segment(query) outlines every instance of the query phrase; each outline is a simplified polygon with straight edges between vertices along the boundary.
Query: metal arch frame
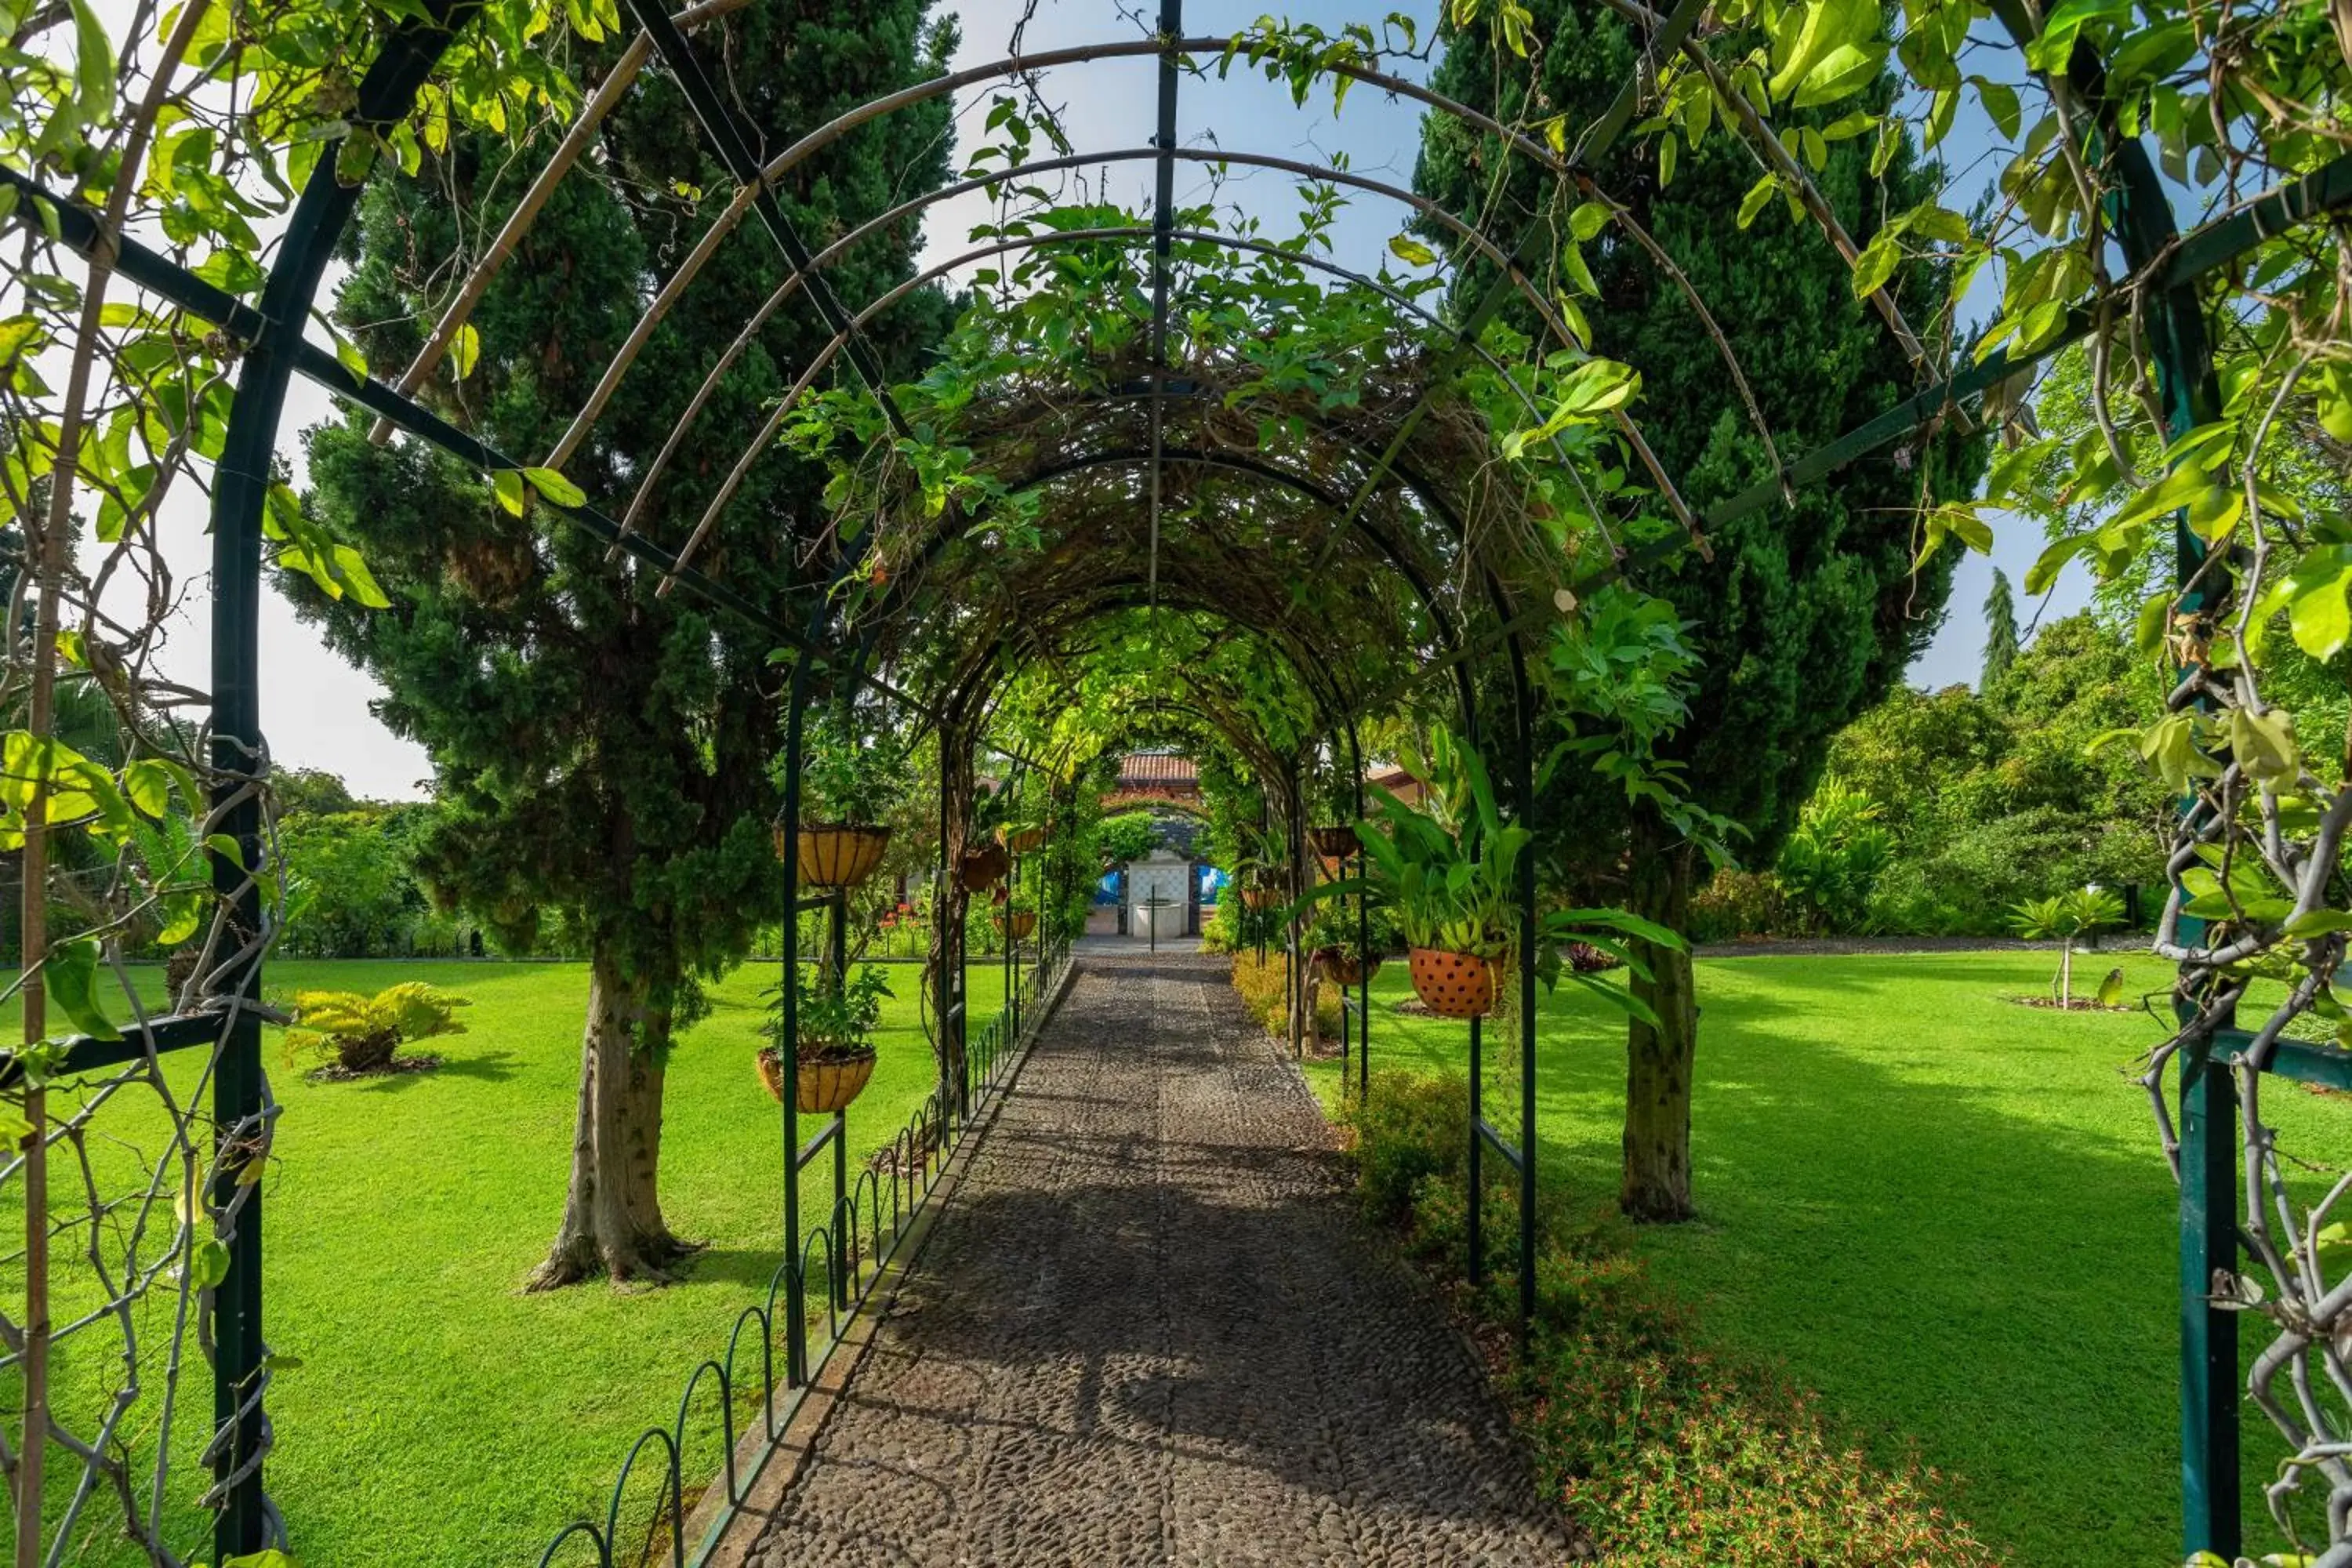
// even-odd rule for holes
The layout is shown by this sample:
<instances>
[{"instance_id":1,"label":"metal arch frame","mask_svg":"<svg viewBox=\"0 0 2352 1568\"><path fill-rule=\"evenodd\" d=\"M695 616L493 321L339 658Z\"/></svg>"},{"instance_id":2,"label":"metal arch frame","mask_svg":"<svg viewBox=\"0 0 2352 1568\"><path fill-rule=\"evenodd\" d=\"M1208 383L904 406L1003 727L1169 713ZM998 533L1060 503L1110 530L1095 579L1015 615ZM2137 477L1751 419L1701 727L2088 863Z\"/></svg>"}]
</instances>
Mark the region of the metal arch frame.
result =
<instances>
[{"instance_id":1,"label":"metal arch frame","mask_svg":"<svg viewBox=\"0 0 2352 1568\"><path fill-rule=\"evenodd\" d=\"M1327 725L1339 723L1355 708L1320 655L1309 644L1290 636L1280 626L1267 626L1190 591L1180 600L1163 592L1153 599L1150 579L1129 576L1102 582L1055 605L1082 622L1124 610L1153 608L1160 605L1192 615L1209 616L1264 642L1292 668L1315 711L1314 716ZM992 686L1013 679L1022 668L1045 653L1025 636L1021 642L998 638L991 653L968 674L966 690L977 695L978 682ZM1148 595L1140 601L1132 595L1140 587ZM1014 661L1010 668L998 668L1006 658ZM1187 686L1198 689L1187 677Z\"/></svg>"},{"instance_id":2,"label":"metal arch frame","mask_svg":"<svg viewBox=\"0 0 2352 1568\"><path fill-rule=\"evenodd\" d=\"M1536 874L1532 842L1517 856L1518 952L1521 1119L1516 1148L1484 1117L1482 1107L1484 1053L1483 1019L1470 1019L1470 1126L1466 1161L1470 1197L1466 1220L1467 1271L1474 1285L1484 1276L1483 1156L1489 1147L1507 1162L1519 1178L1518 1335L1523 1350L1531 1332L1535 1301L1536 1186L1535 1068L1538 1033L1533 956L1537 944ZM1534 782L1535 722L1533 691L1509 595L1490 569L1481 566L1481 576L1501 624L1509 672L1518 765L1514 790L1522 824L1533 828L1541 805ZM1051 468L1013 487L1019 489L1088 468L1147 460L1157 469L1171 458L1236 469L1298 490L1330 509L1337 497L1276 466L1223 453L1172 453L1165 451L1099 453ZM1467 739L1475 747L1479 731L1475 687L1466 660L1453 660ZM1435 493L1414 487L1414 493L1466 542L1466 529ZM1391 559L1442 623L1443 613L1399 554ZM926 547L926 558L956 535L943 529ZM1407 475L1399 469L1398 479L1412 486ZM1299 967L1289 966L1295 983Z\"/></svg>"},{"instance_id":3,"label":"metal arch frame","mask_svg":"<svg viewBox=\"0 0 2352 1568\"><path fill-rule=\"evenodd\" d=\"M507 472L524 467L441 420L392 387L350 373L299 335L330 247L358 193L326 188L332 158L324 158L297 204L295 223L256 309L215 289L137 240L122 238L110 258L127 280L226 331L246 346L213 504L217 615L213 641L215 693L215 752L251 778L260 755L255 616L258 593L258 522L268 456L289 377L296 372L477 468ZM2344 157L2223 218L2200 226L2161 258L2147 254L2147 238L2173 226L2160 186L2145 180L2125 195L2148 226L2122 234L2159 296L2226 264L2281 227L2352 203L2352 157ZM2079 310L2053 340L2013 361L2004 353L1912 398L1816 452L1791 482L1809 482L1899 437L1994 383L2045 360L2092 331L2092 311ZM434 0L434 25L403 25L364 74L362 111L404 109L415 85L451 38L452 6ZM1059 60L1032 56L894 96L904 102L1012 72L1111 56L1194 51L1208 40L1066 50ZM222 1556L260 1545L250 1529L266 1516L257 1462L230 1485L216 1550ZM15 171L0 170L0 180L37 197L66 245L89 255L103 243L89 213ZM1526 137L1375 71L1339 67L1339 73L1433 105L1484 128L1546 167L1567 168ZM698 573L674 574L709 604L744 616L811 659L826 658L764 612ZM658 547L625 538L619 526L595 508L556 507L557 513L659 570L669 570ZM2174 321L2162 356L2172 388L2194 389L2203 368L2179 330L2197 321L2194 310ZM879 100L804 138L784 155L800 158L898 102ZM230 1453L260 1426L260 1384L239 1409ZM1774 496L1736 496L1713 514L1718 521L1762 508ZM147 1033L156 1049L194 1042L164 1018ZM98 1041L74 1042L68 1068L104 1054ZM230 830L251 826L250 800L228 805ZM920 712L915 700L862 674L859 681ZM2146 162L2135 141L2117 146L2122 162ZM224 1336L223 1379L237 1353L234 1336ZM1614 7L1647 23L1656 15L1622 0ZM2004 18L2021 39L2032 28L2009 7ZM20 203L15 221L27 223L35 203ZM224 1321L243 1308L225 1300ZM258 965L244 978L257 987Z\"/></svg>"},{"instance_id":4,"label":"metal arch frame","mask_svg":"<svg viewBox=\"0 0 2352 1568\"><path fill-rule=\"evenodd\" d=\"M1405 581L1431 616L1433 627L1449 648L1458 647L1468 630L1457 623L1459 612L1447 606L1415 561L1378 526L1360 518L1355 525ZM1179 447L1162 452L1160 460L1186 462L1251 476L1289 489L1325 507L1337 509L1339 494L1276 465L1234 452ZM1139 448L1108 448L1039 469L1020 483L1019 489L1103 467L1130 467L1152 460L1150 451ZM1475 693L1465 662L1458 659L1452 663L1466 723L1475 727ZM961 537L963 532L942 531L926 544L922 559L925 564ZM885 615L904 614L904 604L887 605ZM902 581L917 580L911 572Z\"/></svg>"},{"instance_id":5,"label":"metal arch frame","mask_svg":"<svg viewBox=\"0 0 2352 1568\"><path fill-rule=\"evenodd\" d=\"M1019 178L1064 170L1158 158L1157 149L1147 146L1035 160L1013 169L950 184L934 192L912 198L852 229L812 258L811 270L821 270L867 237L938 203ZM798 290L805 275L795 269L758 308L709 370L665 446L646 471L621 520L624 532L633 531L637 517L693 424L726 374L751 344L760 327ZM1205 230L1171 227L1170 237L1191 244L1209 244L1287 260L1366 289L1440 331L1455 331L1434 311L1378 279L1312 253L1288 250L1275 242ZM1474 337L1459 339L1459 347L1475 353L1511 386L1522 406L1540 422L1542 415L1534 399L1497 357ZM1156 237L1156 226L1138 226L1091 229L1088 238ZM1059 232L1032 237L1040 247L1075 236ZM1568 458L1556 435L1549 441L1564 463ZM969 254L951 266L981 258Z\"/></svg>"},{"instance_id":6,"label":"metal arch frame","mask_svg":"<svg viewBox=\"0 0 2352 1568\"><path fill-rule=\"evenodd\" d=\"M950 272L991 257L1020 253L1055 244L1128 238L1131 225L1003 237L975 247L919 270L860 310L815 354L740 454L677 556L681 565L688 564L752 465L767 451L799 402L838 355L861 340L860 334L876 317ZM1503 270L1559 342L1573 350L1575 341L1556 309L1517 264L1475 226L1429 199L1370 177L1265 154L1173 148L1155 157L1269 168L1307 179L1345 184L1391 199L1440 224ZM1621 408L1610 410L1611 417L1673 510L1688 526L1696 522L1679 491L1630 416ZM599 411L620 378L609 374L581 416L585 420ZM894 421L904 419L885 388L875 391ZM630 351L625 347L614 363L625 371ZM1156 247L1161 235L1156 224L1150 232ZM1122 150L1122 156L1139 156L1133 150Z\"/></svg>"},{"instance_id":7,"label":"metal arch frame","mask_svg":"<svg viewBox=\"0 0 2352 1568\"><path fill-rule=\"evenodd\" d=\"M265 863L260 792L267 773L267 743L260 725L258 637L263 517L278 426L300 353L302 327L334 247L357 205L361 187L341 183L331 146L305 183L258 303L259 325L238 373L212 494L213 569L211 806L238 853L211 852L214 889L249 931L263 930L262 891L247 868ZM224 984L240 1002L221 1040L214 1090L216 1154L211 1202L225 1210L241 1197L245 1206L227 1243L231 1262L215 1295L214 1438L206 1448L220 1504L212 1532L217 1560L261 1552L285 1535L264 1488L263 1468L270 1439L264 1403L268 1373L263 1319L262 1184L238 1189L268 1146L259 1017L263 962L257 953ZM351 122L369 129L402 121L455 35L446 26L457 0L429 0L430 23L402 23L364 74Z\"/></svg>"}]
</instances>

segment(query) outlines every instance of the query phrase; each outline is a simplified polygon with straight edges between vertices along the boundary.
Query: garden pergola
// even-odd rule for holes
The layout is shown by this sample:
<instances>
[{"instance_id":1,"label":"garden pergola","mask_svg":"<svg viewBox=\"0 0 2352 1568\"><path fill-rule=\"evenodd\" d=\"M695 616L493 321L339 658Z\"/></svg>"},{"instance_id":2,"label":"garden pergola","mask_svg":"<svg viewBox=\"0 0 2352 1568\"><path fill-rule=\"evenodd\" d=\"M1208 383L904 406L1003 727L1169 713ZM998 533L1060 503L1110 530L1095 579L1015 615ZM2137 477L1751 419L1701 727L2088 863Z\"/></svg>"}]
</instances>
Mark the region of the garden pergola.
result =
<instances>
[{"instance_id":1,"label":"garden pergola","mask_svg":"<svg viewBox=\"0 0 2352 1568\"><path fill-rule=\"evenodd\" d=\"M1511 730L1519 764L1510 790L1522 822L1538 816L1525 637L1557 612L1521 602L1486 548L1445 393L1464 365L1495 360L1481 333L1515 300L1569 343L1542 281L1546 229L1500 235L1400 187L1338 167L1225 149L1213 159L1363 192L1449 234L1493 276L1441 315L1377 279L1312 256L1285 259L1386 297L1422 323L1414 376L1297 438L1312 464L1279 462L1229 409L1215 365L1171 361L1171 289L1186 250L1269 248L1178 221L1176 166L1205 156L1177 142L1177 105L1188 62L1230 54L1234 39L1185 37L1180 0L1162 0L1155 37L996 60L874 100L762 161L688 37L742 1L707 0L673 16L653 0L630 0L642 36L595 94L486 262L465 282L419 360L395 384L359 374L302 335L331 254L360 196L328 155L309 180L257 304L248 304L11 169L18 224L50 214L63 239L243 348L213 498L212 753L221 825L244 852L216 858L215 884L247 932L266 926L254 865L263 844L257 627L270 462L292 377L303 376L397 431L491 474L536 467L449 422L415 395L495 271L641 68L656 58L677 83L738 187L688 258L663 280L639 328L546 465L555 468L625 385L632 355L721 243L773 245L789 262L788 279L716 360L688 415L625 509L541 497L553 512L673 588L756 626L794 656L787 699L784 833L798 829L802 716L819 693L864 690L919 715L941 735L941 896L965 837L974 723L1008 675L1101 616L1137 610L1218 616L1287 667L1336 743L1369 710L1383 689L1340 655L1367 643L1453 682L1466 731ZM1075 243L1149 247L1151 283L1145 344L1101 396L993 411L1006 489L1055 497L1044 547L1012 571L986 570L954 548L979 519L950 507L860 616L805 619L740 594L698 559L704 539L737 480L772 447L793 405L841 361L903 436L907 421L861 331L914 289L988 258ZM1001 238L948 258L877 300L838 299L825 268L866 235L1013 174L971 178L885 213L814 250L771 193L797 162L869 121L969 87L1042 69L1125 58L1158 59L1157 132L1149 146L1067 153L1021 172L1148 163L1156 179L1152 220ZM154 1019L118 1041L77 1040L65 1070L84 1072L197 1045L217 1052L213 1108L225 1146L214 1189L231 1265L214 1302L216 1553L262 1550L279 1533L261 1486L268 1447L260 1189L238 1177L266 1153L257 950L228 979L229 1009ZM2191 1547L2238 1549L2236 1318L2210 1305L2208 1281L2236 1257L2231 1081L2203 1052L2182 1055L2183 1479ZM2352 204L2350 159L2185 236L2138 142L2115 135L2110 213L2151 333L2174 432L2211 418L2219 399L2195 284L2284 227ZM1629 416L1616 429L1685 528L1681 535L1589 563L1571 586L1580 596L1901 440L2097 331L2111 299L2079 306L2027 355L1997 350L1961 373L1939 375L1882 289L1873 298L1919 367L1919 384L1882 415L1701 515L1692 515ZM745 437L728 488L688 538L659 541L639 527L641 510L718 382L775 310L806 307L833 335L768 422ZM1632 123L1646 85L1636 78L1570 153L1361 60L1331 59L1308 68L1414 101L1496 139L1568 190L1594 191L1584 166ZM1515 1142L1473 1110L1471 1191L1489 1150L1517 1176L1521 1311L1533 1302L1536 975L1518 965L1520 1121ZM465 18L462 6L427 0L428 19L403 25L364 75L351 121L366 128L400 122ZM959 1065L936 1114L953 1121L1002 1063L1010 1040L969 1035L960 920L944 920L938 1001L942 1058ZM808 1376L796 1173L827 1142L803 1147L791 1096L785 1096L787 1386ZM1647 37L1651 58L1705 58L1692 34L1703 6L1611 0ZM863 1199L843 1196L824 1244L830 1302L851 1304L841 1276ZM2273 1063L2290 1075L2352 1085L2342 1054L2294 1047ZM1510 674L1510 711L1482 715L1470 663L1498 653ZM1536 866L1531 853L1517 868L1522 952L1537 940ZM2079 43L2066 73L2080 101L2100 104L2101 62ZM694 1373L678 1421L710 1371L727 1407L736 1371L732 1348ZM669 1496L682 1496L678 1437L656 1430L630 1456L667 1449ZM576 1524L548 1549L584 1536L605 1563L619 1552L609 1524ZM2021 47L2037 29L2013 4L1998 11ZM685 1561L684 1519L671 1510L672 1560ZM1481 1029L1471 1024L1471 1083L1481 1081ZM799 966L787 948L786 1040ZM911 1161L937 1139L919 1128L905 1136ZM2182 531L2184 582L2203 545ZM930 663L908 680L919 634ZM855 563L839 556L827 568L838 586ZM743 1495L730 1458L724 1500ZM1842 238L1816 192L1807 204ZM1473 1205L1471 1266L1483 1257Z\"/></svg>"}]
</instances>

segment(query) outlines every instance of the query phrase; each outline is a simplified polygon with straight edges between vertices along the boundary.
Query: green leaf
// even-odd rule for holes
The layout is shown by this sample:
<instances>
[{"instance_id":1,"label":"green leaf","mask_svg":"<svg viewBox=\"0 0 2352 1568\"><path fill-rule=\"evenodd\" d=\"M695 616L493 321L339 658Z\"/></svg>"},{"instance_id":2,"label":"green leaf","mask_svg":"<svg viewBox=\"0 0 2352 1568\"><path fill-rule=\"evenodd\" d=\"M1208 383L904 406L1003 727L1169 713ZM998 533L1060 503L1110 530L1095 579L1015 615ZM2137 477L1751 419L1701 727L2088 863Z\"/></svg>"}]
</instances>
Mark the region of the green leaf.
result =
<instances>
[{"instance_id":1,"label":"green leaf","mask_svg":"<svg viewBox=\"0 0 2352 1568\"><path fill-rule=\"evenodd\" d=\"M2292 715L2280 709L2258 716L2242 708L2231 710L2230 746L2233 756L2253 778L2268 784L2293 780L2300 770L2300 752L2293 733Z\"/></svg>"},{"instance_id":2,"label":"green leaf","mask_svg":"<svg viewBox=\"0 0 2352 1568\"><path fill-rule=\"evenodd\" d=\"M479 349L479 334L472 323L467 322L460 325L450 342L450 354L456 379L462 380L472 374L478 360Z\"/></svg>"},{"instance_id":3,"label":"green leaf","mask_svg":"<svg viewBox=\"0 0 2352 1568\"><path fill-rule=\"evenodd\" d=\"M1885 286L1902 260L1903 251L1893 234L1882 232L1857 257L1853 276L1853 289L1856 299L1866 299Z\"/></svg>"},{"instance_id":4,"label":"green leaf","mask_svg":"<svg viewBox=\"0 0 2352 1568\"><path fill-rule=\"evenodd\" d=\"M85 121L95 126L110 122L113 117L115 92L115 59L107 29L88 0L70 0L76 36L75 74L78 97Z\"/></svg>"},{"instance_id":5,"label":"green leaf","mask_svg":"<svg viewBox=\"0 0 2352 1568\"><path fill-rule=\"evenodd\" d=\"M1793 100L1794 108L1804 109L1834 102L1866 89L1875 79L1890 48L1885 42L1865 45L1845 44L1830 52L1806 75Z\"/></svg>"},{"instance_id":6,"label":"green leaf","mask_svg":"<svg viewBox=\"0 0 2352 1568\"><path fill-rule=\"evenodd\" d=\"M134 808L151 817L162 817L167 809L173 776L173 769L159 759L142 758L132 762L124 768L122 775L123 792Z\"/></svg>"},{"instance_id":7,"label":"green leaf","mask_svg":"<svg viewBox=\"0 0 2352 1568\"><path fill-rule=\"evenodd\" d=\"M1603 203L1589 201L1580 205L1570 213L1570 230L1574 239L1580 243L1589 242L1600 234L1610 223L1612 216L1611 208Z\"/></svg>"},{"instance_id":8,"label":"green leaf","mask_svg":"<svg viewBox=\"0 0 2352 1568\"><path fill-rule=\"evenodd\" d=\"M1391 237L1389 243L1389 251L1411 266L1424 267L1433 265L1437 258L1435 253L1426 245L1408 235L1401 234Z\"/></svg>"},{"instance_id":9,"label":"green leaf","mask_svg":"<svg viewBox=\"0 0 2352 1568\"><path fill-rule=\"evenodd\" d=\"M1778 187L1778 177L1768 173L1755 184L1745 195L1737 213L1736 225L1741 231L1748 228L1771 198Z\"/></svg>"},{"instance_id":10,"label":"green leaf","mask_svg":"<svg viewBox=\"0 0 2352 1568\"><path fill-rule=\"evenodd\" d=\"M584 492L556 468L533 466L523 470L523 475L543 497L561 507L576 508L583 506L586 500Z\"/></svg>"},{"instance_id":11,"label":"green leaf","mask_svg":"<svg viewBox=\"0 0 2352 1568\"><path fill-rule=\"evenodd\" d=\"M504 510L518 517L523 515L525 500L525 485L521 474L514 470L502 469L492 471L491 478L496 500Z\"/></svg>"},{"instance_id":12,"label":"green leaf","mask_svg":"<svg viewBox=\"0 0 2352 1568\"><path fill-rule=\"evenodd\" d=\"M100 950L96 941L81 937L49 948L40 972L48 995L82 1033L100 1040L119 1040L121 1037L97 1002L97 977Z\"/></svg>"},{"instance_id":13,"label":"green leaf","mask_svg":"<svg viewBox=\"0 0 2352 1568\"><path fill-rule=\"evenodd\" d=\"M231 1254L226 1244L215 1237L206 1239L193 1248L188 1268L188 1280L193 1289L202 1290L215 1289L227 1278L231 1265Z\"/></svg>"},{"instance_id":14,"label":"green leaf","mask_svg":"<svg viewBox=\"0 0 2352 1568\"><path fill-rule=\"evenodd\" d=\"M1560 257L1563 270L1572 286L1580 293L1597 297L1600 291L1578 245L1571 241L1562 247Z\"/></svg>"}]
</instances>

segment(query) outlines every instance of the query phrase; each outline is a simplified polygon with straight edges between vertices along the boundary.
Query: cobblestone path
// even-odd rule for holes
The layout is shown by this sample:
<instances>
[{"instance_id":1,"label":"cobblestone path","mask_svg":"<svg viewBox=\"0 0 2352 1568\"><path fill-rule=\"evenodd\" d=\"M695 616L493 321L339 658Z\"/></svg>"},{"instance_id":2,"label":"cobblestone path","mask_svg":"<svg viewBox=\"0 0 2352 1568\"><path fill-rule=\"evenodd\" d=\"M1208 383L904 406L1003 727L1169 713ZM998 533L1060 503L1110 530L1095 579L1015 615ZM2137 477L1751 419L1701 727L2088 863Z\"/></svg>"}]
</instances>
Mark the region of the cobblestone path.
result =
<instances>
[{"instance_id":1,"label":"cobblestone path","mask_svg":"<svg viewBox=\"0 0 2352 1568\"><path fill-rule=\"evenodd\" d=\"M1366 1246L1328 1153L1321 1119L1296 1075L1241 1010L1217 961L1162 955L1156 960L1088 957L898 1300L751 1557L761 1568L831 1564L985 1565L1437 1565L1562 1563L1569 1547L1538 1507L1523 1460L1466 1351L1398 1266Z\"/></svg>"}]
</instances>

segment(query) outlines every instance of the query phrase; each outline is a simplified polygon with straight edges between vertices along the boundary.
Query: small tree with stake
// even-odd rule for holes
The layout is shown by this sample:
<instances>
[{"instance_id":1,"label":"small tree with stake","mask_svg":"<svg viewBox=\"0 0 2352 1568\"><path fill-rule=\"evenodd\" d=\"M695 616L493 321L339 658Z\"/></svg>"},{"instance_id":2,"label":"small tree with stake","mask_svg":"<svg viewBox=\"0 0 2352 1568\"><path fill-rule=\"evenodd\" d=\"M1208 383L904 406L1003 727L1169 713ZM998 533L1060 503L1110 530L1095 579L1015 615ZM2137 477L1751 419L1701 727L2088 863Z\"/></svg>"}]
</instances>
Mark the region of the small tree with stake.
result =
<instances>
[{"instance_id":1,"label":"small tree with stake","mask_svg":"<svg viewBox=\"0 0 2352 1568\"><path fill-rule=\"evenodd\" d=\"M2058 940L2061 944L2061 964L2053 984L2061 1009L2071 1009L2071 961L2075 942L2119 925L2126 912L2122 900L2113 891L2092 886L2046 899L2021 903L2012 911L2011 925L2019 935L2029 940Z\"/></svg>"}]
</instances>

